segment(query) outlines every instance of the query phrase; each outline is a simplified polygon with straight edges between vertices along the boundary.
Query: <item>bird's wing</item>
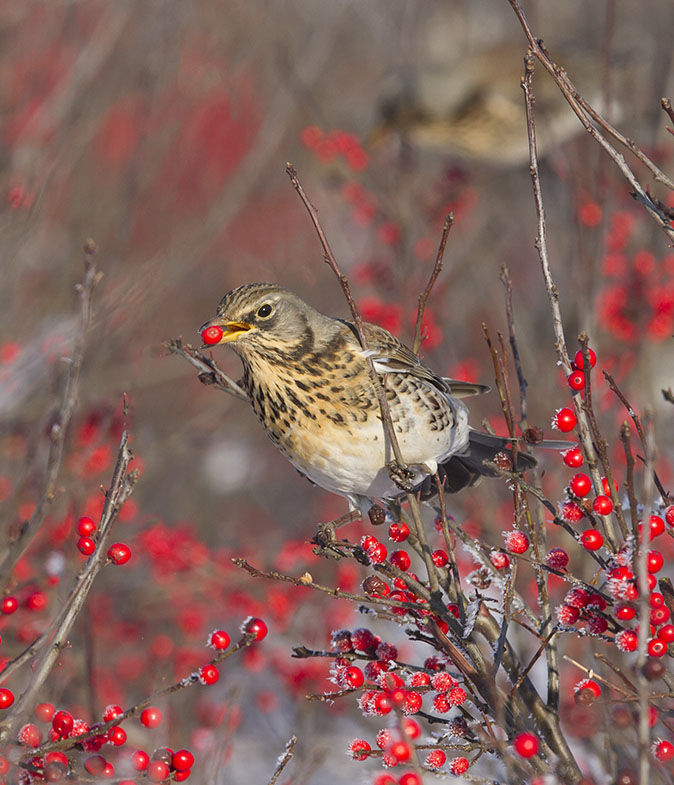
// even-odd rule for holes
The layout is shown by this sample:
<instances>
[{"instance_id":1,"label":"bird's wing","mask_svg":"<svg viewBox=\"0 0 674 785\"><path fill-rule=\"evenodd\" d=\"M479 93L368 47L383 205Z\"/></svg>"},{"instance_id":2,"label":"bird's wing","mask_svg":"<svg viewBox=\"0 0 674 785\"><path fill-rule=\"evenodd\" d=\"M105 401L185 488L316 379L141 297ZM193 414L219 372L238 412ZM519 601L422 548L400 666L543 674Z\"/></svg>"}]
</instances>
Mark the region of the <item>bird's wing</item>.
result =
<instances>
[{"instance_id":1,"label":"bird's wing","mask_svg":"<svg viewBox=\"0 0 674 785\"><path fill-rule=\"evenodd\" d=\"M422 364L418 356L385 329L371 323L364 323L363 326L369 346L369 352L368 356L372 357L375 369L379 373L401 373L413 375L417 378L427 382L443 392L449 394L453 392L447 382Z\"/></svg>"},{"instance_id":2,"label":"bird's wing","mask_svg":"<svg viewBox=\"0 0 674 785\"><path fill-rule=\"evenodd\" d=\"M492 390L489 386L482 384L443 377L443 379L450 387L452 395L457 398L461 398L484 394Z\"/></svg>"}]
</instances>

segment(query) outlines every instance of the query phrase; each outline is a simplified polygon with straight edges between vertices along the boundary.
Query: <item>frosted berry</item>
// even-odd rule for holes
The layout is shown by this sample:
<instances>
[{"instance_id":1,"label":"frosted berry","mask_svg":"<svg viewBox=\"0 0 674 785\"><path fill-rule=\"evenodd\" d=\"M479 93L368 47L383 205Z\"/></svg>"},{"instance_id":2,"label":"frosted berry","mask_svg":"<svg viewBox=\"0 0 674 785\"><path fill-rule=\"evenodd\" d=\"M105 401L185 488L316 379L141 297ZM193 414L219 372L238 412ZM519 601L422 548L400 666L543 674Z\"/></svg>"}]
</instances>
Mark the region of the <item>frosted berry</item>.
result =
<instances>
[{"instance_id":1,"label":"frosted berry","mask_svg":"<svg viewBox=\"0 0 674 785\"><path fill-rule=\"evenodd\" d=\"M581 543L586 550L593 551L597 550L603 546L603 535L595 529L587 529L581 534L580 539Z\"/></svg>"},{"instance_id":2,"label":"frosted berry","mask_svg":"<svg viewBox=\"0 0 674 785\"><path fill-rule=\"evenodd\" d=\"M492 550L490 554L490 559L491 563L495 568L500 570L507 569L510 565L510 559L507 554L501 551Z\"/></svg>"},{"instance_id":3,"label":"frosted berry","mask_svg":"<svg viewBox=\"0 0 674 785\"><path fill-rule=\"evenodd\" d=\"M447 693L447 697L449 702L451 706L458 706L464 703L467 698L467 694L465 690L461 687L458 686L453 688Z\"/></svg>"},{"instance_id":4,"label":"frosted berry","mask_svg":"<svg viewBox=\"0 0 674 785\"><path fill-rule=\"evenodd\" d=\"M34 723L27 723L19 730L18 737L19 743L35 748L40 745L42 738L42 734L39 728Z\"/></svg>"},{"instance_id":5,"label":"frosted berry","mask_svg":"<svg viewBox=\"0 0 674 785\"><path fill-rule=\"evenodd\" d=\"M566 465L571 468L579 468L583 464L584 460L583 454L581 450L577 448L573 448L565 451L563 454L563 460Z\"/></svg>"},{"instance_id":6,"label":"frosted berry","mask_svg":"<svg viewBox=\"0 0 674 785\"><path fill-rule=\"evenodd\" d=\"M468 760L464 757L457 757L452 760L449 765L449 769L451 774L458 776L464 773L468 770L469 766Z\"/></svg>"},{"instance_id":7,"label":"frosted berry","mask_svg":"<svg viewBox=\"0 0 674 785\"><path fill-rule=\"evenodd\" d=\"M574 688L574 693L578 693L583 690L588 690L591 692L595 699L599 698L601 694L601 687L594 679L586 678L577 683Z\"/></svg>"},{"instance_id":8,"label":"frosted berry","mask_svg":"<svg viewBox=\"0 0 674 785\"><path fill-rule=\"evenodd\" d=\"M208 686L216 683L219 679L219 672L216 666L211 664L207 664L202 667L199 672L199 680L201 684Z\"/></svg>"},{"instance_id":9,"label":"frosted berry","mask_svg":"<svg viewBox=\"0 0 674 785\"><path fill-rule=\"evenodd\" d=\"M412 691L408 691L405 695L403 710L405 714L415 714L420 711L423 703L422 697L418 692Z\"/></svg>"},{"instance_id":10,"label":"frosted berry","mask_svg":"<svg viewBox=\"0 0 674 785\"><path fill-rule=\"evenodd\" d=\"M600 495L593 500L593 510L598 514L604 516L609 515L613 510L613 502L608 496Z\"/></svg>"},{"instance_id":11,"label":"frosted berry","mask_svg":"<svg viewBox=\"0 0 674 785\"><path fill-rule=\"evenodd\" d=\"M456 683L453 677L448 672L438 672L432 676L430 682L434 690L438 692L446 692L456 685Z\"/></svg>"},{"instance_id":12,"label":"frosted berry","mask_svg":"<svg viewBox=\"0 0 674 785\"><path fill-rule=\"evenodd\" d=\"M558 619L560 623L569 626L575 624L578 620L580 613L579 609L567 604L561 604L556 610Z\"/></svg>"},{"instance_id":13,"label":"frosted berry","mask_svg":"<svg viewBox=\"0 0 674 785\"><path fill-rule=\"evenodd\" d=\"M403 542L409 537L409 526L403 522L395 522L390 525L388 531L390 539L395 542Z\"/></svg>"},{"instance_id":14,"label":"frosted berry","mask_svg":"<svg viewBox=\"0 0 674 785\"><path fill-rule=\"evenodd\" d=\"M366 760L368 756L367 754L371 749L371 748L368 742L362 739L355 739L348 745L348 750L354 759L361 761Z\"/></svg>"},{"instance_id":15,"label":"frosted berry","mask_svg":"<svg viewBox=\"0 0 674 785\"><path fill-rule=\"evenodd\" d=\"M653 756L660 762L667 762L674 759L674 745L668 741L664 740L656 740L653 744L651 748Z\"/></svg>"},{"instance_id":16,"label":"frosted berry","mask_svg":"<svg viewBox=\"0 0 674 785\"><path fill-rule=\"evenodd\" d=\"M565 407L564 408L558 409L552 419L552 427L555 429L565 433L573 430L577 424L577 419L574 411L571 408Z\"/></svg>"},{"instance_id":17,"label":"frosted berry","mask_svg":"<svg viewBox=\"0 0 674 785\"><path fill-rule=\"evenodd\" d=\"M546 554L545 561L546 563L551 569L562 570L567 568L569 561L569 557L566 551L561 548L553 548Z\"/></svg>"},{"instance_id":18,"label":"frosted berry","mask_svg":"<svg viewBox=\"0 0 674 785\"><path fill-rule=\"evenodd\" d=\"M523 554L529 549L529 540L527 534L520 530L511 530L513 531L504 532L504 537L507 550L515 554Z\"/></svg>"},{"instance_id":19,"label":"frosted berry","mask_svg":"<svg viewBox=\"0 0 674 785\"><path fill-rule=\"evenodd\" d=\"M392 552L389 558L391 564L395 566L402 571L407 571L411 565L411 560L409 554L403 550L397 550Z\"/></svg>"},{"instance_id":20,"label":"frosted berry","mask_svg":"<svg viewBox=\"0 0 674 785\"><path fill-rule=\"evenodd\" d=\"M580 370L584 369L584 358L582 350L578 350L574 358L573 363L574 368ZM590 367L591 369L595 366L597 359L596 354L593 350L588 347L588 356Z\"/></svg>"},{"instance_id":21,"label":"frosted berry","mask_svg":"<svg viewBox=\"0 0 674 785\"><path fill-rule=\"evenodd\" d=\"M221 341L223 334L223 329L218 325L212 325L201 332L202 339L206 345L213 345L217 344Z\"/></svg>"},{"instance_id":22,"label":"frosted berry","mask_svg":"<svg viewBox=\"0 0 674 785\"><path fill-rule=\"evenodd\" d=\"M342 678L346 685L354 689L360 687L364 682L364 675L361 669L356 666L351 666L346 668Z\"/></svg>"},{"instance_id":23,"label":"frosted berry","mask_svg":"<svg viewBox=\"0 0 674 785\"><path fill-rule=\"evenodd\" d=\"M571 501L567 501L559 504L559 517L567 523L577 523L584 518L584 513L581 507L575 502Z\"/></svg>"},{"instance_id":24,"label":"frosted berry","mask_svg":"<svg viewBox=\"0 0 674 785\"><path fill-rule=\"evenodd\" d=\"M437 769L444 765L446 761L446 755L444 751L440 749L431 750L427 755L425 762L426 766L432 769Z\"/></svg>"},{"instance_id":25,"label":"frosted berry","mask_svg":"<svg viewBox=\"0 0 674 785\"><path fill-rule=\"evenodd\" d=\"M615 641L618 648L624 652L631 652L636 651L638 644L638 636L633 630L624 630L616 635Z\"/></svg>"},{"instance_id":26,"label":"frosted berry","mask_svg":"<svg viewBox=\"0 0 674 785\"><path fill-rule=\"evenodd\" d=\"M227 649L230 644L230 638L226 631L221 630L213 631L209 637L208 646L216 650L221 651Z\"/></svg>"},{"instance_id":27,"label":"frosted berry","mask_svg":"<svg viewBox=\"0 0 674 785\"><path fill-rule=\"evenodd\" d=\"M376 541L367 548L366 552L370 560L374 564L379 564L386 560L388 552L385 545L375 540Z\"/></svg>"},{"instance_id":28,"label":"frosted berry","mask_svg":"<svg viewBox=\"0 0 674 785\"><path fill-rule=\"evenodd\" d=\"M574 495L580 498L587 496L590 493L592 486L589 476L583 473L579 473L573 476L569 484L569 488Z\"/></svg>"},{"instance_id":29,"label":"frosted berry","mask_svg":"<svg viewBox=\"0 0 674 785\"><path fill-rule=\"evenodd\" d=\"M538 739L535 735L528 733L521 733L514 739L513 746L517 754L524 758L530 758L537 754L539 747Z\"/></svg>"},{"instance_id":30,"label":"frosted berry","mask_svg":"<svg viewBox=\"0 0 674 785\"><path fill-rule=\"evenodd\" d=\"M268 632L267 624L261 618L249 618L244 623L241 629L243 634L252 634L255 640L259 641L265 638Z\"/></svg>"},{"instance_id":31,"label":"frosted berry","mask_svg":"<svg viewBox=\"0 0 674 785\"><path fill-rule=\"evenodd\" d=\"M438 549L432 552L431 557L433 564L437 567L442 567L446 566L449 560L448 555L443 549Z\"/></svg>"}]
</instances>

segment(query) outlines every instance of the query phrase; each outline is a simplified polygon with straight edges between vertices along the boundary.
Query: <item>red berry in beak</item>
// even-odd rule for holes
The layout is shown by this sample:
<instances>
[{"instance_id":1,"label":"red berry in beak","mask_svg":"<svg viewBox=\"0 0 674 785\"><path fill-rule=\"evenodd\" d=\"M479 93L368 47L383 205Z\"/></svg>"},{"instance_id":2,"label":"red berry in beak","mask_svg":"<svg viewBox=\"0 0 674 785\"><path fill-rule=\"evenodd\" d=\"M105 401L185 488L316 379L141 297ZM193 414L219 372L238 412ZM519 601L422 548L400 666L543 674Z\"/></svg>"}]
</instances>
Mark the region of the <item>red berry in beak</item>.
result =
<instances>
[{"instance_id":1,"label":"red berry in beak","mask_svg":"<svg viewBox=\"0 0 674 785\"><path fill-rule=\"evenodd\" d=\"M223 330L220 326L216 325L212 325L204 330L201 334L203 340L205 344L209 345L213 345L219 343L223 335Z\"/></svg>"}]
</instances>

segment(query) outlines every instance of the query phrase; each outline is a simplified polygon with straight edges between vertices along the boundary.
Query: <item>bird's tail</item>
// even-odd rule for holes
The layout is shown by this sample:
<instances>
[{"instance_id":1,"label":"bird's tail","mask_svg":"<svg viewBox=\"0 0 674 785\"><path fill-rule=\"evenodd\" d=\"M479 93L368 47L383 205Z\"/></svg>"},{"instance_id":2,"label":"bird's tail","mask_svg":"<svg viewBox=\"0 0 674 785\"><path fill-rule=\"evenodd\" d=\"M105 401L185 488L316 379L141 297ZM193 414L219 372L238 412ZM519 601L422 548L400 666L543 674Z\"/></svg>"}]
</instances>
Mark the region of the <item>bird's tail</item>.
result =
<instances>
[{"instance_id":1,"label":"bird's tail","mask_svg":"<svg viewBox=\"0 0 674 785\"><path fill-rule=\"evenodd\" d=\"M438 467L438 474L446 492L455 493L466 487L474 485L482 476L495 477L499 476L499 468L511 471L523 472L537 465L537 460L529 454L518 450L515 467L515 456L512 449L512 439L499 437L477 431L471 430L469 438L469 445L463 454L453 456ZM434 479L428 477L421 488L422 498L427 499L434 495L437 491ZM537 446L560 450L573 445L567 442L544 441Z\"/></svg>"}]
</instances>

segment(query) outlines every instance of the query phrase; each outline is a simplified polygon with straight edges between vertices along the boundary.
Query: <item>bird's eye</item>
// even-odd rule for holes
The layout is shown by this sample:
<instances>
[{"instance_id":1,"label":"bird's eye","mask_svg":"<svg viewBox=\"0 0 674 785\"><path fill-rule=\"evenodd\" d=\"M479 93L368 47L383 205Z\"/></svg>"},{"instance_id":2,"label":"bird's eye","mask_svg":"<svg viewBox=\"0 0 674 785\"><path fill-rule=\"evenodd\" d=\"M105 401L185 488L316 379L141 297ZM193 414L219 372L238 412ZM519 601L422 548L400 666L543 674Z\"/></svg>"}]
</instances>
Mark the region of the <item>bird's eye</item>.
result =
<instances>
[{"instance_id":1,"label":"bird's eye","mask_svg":"<svg viewBox=\"0 0 674 785\"><path fill-rule=\"evenodd\" d=\"M261 318L265 318L271 315L273 309L270 304L266 303L259 308L257 312L257 316Z\"/></svg>"}]
</instances>

